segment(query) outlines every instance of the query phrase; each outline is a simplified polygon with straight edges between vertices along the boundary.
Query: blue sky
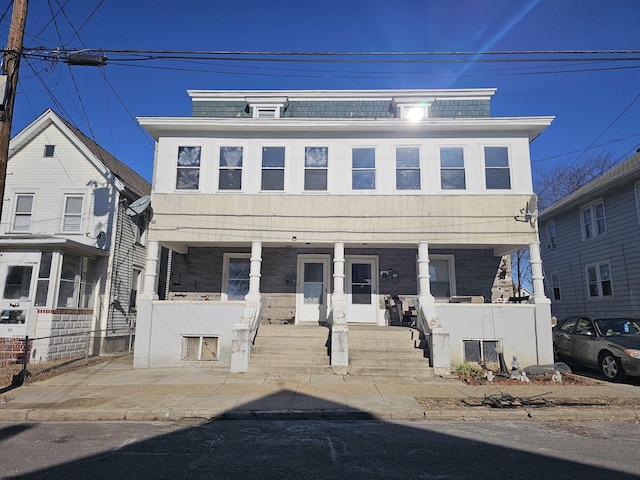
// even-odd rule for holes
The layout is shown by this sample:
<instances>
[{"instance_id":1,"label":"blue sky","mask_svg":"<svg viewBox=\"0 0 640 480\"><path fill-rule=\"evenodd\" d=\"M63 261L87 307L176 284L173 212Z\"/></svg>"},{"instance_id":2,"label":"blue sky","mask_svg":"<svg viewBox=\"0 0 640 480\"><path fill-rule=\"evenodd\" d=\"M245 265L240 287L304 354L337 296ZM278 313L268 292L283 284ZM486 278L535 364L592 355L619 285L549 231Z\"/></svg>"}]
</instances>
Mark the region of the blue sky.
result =
<instances>
[{"instance_id":1,"label":"blue sky","mask_svg":"<svg viewBox=\"0 0 640 480\"><path fill-rule=\"evenodd\" d=\"M48 108L53 108L150 181L153 162L153 142L133 120L138 116L190 116L190 103L186 89L281 89L498 88L491 107L493 116L556 116L556 120L531 146L534 168L551 167L556 163L579 162L592 155L604 153L619 161L631 155L640 144L640 55L625 55L638 60L623 62L486 63L486 56L467 57L460 63L241 62L224 59L213 61L122 61L122 56L114 54L106 67L71 67L61 62L31 58L22 63L13 123L13 135ZM163 0L30 0L24 46L67 49L310 52L402 52L574 50L640 50L640 2L636 0L437 0L325 0L319 3L300 0L173 1ZM6 45L10 12L0 20L0 41ZM1 0L0 15L9 7L9 0Z\"/></svg>"}]
</instances>

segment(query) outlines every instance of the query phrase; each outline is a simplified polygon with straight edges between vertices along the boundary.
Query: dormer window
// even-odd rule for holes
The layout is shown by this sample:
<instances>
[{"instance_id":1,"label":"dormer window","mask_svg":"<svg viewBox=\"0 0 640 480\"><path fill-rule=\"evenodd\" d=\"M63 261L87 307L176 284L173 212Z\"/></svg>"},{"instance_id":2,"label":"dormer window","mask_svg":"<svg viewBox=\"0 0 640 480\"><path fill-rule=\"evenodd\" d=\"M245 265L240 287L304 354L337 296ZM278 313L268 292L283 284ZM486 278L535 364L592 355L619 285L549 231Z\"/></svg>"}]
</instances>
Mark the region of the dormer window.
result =
<instances>
[{"instance_id":1,"label":"dormer window","mask_svg":"<svg viewBox=\"0 0 640 480\"><path fill-rule=\"evenodd\" d=\"M287 97L281 96L274 97L272 96L258 96L254 97L246 97L247 104L253 114L250 115L254 118L267 119L273 119L280 118L283 111L287 109L288 101Z\"/></svg>"},{"instance_id":2,"label":"dormer window","mask_svg":"<svg viewBox=\"0 0 640 480\"><path fill-rule=\"evenodd\" d=\"M279 118L279 108L269 108L271 107L260 108L254 107L254 118L268 118L272 119L275 118Z\"/></svg>"},{"instance_id":3,"label":"dormer window","mask_svg":"<svg viewBox=\"0 0 640 480\"><path fill-rule=\"evenodd\" d=\"M400 105L400 117L407 120L412 121L420 121L428 118L428 105L412 105Z\"/></svg>"}]
</instances>

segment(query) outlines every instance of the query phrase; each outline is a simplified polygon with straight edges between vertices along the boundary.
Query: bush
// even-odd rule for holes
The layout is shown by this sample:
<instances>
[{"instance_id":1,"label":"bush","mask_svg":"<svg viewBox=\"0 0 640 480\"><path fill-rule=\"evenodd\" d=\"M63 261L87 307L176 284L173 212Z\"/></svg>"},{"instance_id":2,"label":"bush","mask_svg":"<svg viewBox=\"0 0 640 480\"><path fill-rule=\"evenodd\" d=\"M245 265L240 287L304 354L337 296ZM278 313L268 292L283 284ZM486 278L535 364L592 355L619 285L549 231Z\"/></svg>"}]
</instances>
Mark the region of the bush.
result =
<instances>
[{"instance_id":1,"label":"bush","mask_svg":"<svg viewBox=\"0 0 640 480\"><path fill-rule=\"evenodd\" d=\"M484 369L479 365L475 363L469 362L464 362L455 367L454 372L457 376L462 377L470 378L475 380L479 380L484 378Z\"/></svg>"}]
</instances>

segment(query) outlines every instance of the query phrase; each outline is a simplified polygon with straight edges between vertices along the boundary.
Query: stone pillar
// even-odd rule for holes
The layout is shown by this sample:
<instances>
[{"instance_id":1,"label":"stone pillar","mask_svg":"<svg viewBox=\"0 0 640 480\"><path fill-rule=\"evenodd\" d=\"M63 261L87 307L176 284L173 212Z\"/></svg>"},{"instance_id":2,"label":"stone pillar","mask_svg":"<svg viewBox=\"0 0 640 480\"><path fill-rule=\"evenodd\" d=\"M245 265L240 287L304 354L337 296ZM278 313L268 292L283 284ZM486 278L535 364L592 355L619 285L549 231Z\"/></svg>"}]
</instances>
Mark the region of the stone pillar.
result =
<instances>
[{"instance_id":1,"label":"stone pillar","mask_svg":"<svg viewBox=\"0 0 640 480\"><path fill-rule=\"evenodd\" d=\"M431 364L436 375L449 375L451 371L451 356L449 338L449 334L447 330L443 328L439 322L435 304L435 299L431 293L430 288L429 261L429 251L427 242L420 242L418 246L418 274L419 326L422 333L429 336L429 352Z\"/></svg>"},{"instance_id":2,"label":"stone pillar","mask_svg":"<svg viewBox=\"0 0 640 480\"><path fill-rule=\"evenodd\" d=\"M156 291L158 269L159 265L158 261L160 248L158 241L150 240L147 245L147 250L146 265L143 280L143 287L141 293L138 295L136 305L137 310L136 317L135 345L133 363L134 368L149 368L151 355L152 341L153 302L158 299Z\"/></svg>"},{"instance_id":3,"label":"stone pillar","mask_svg":"<svg viewBox=\"0 0 640 480\"><path fill-rule=\"evenodd\" d=\"M345 282L345 266L344 243L340 242L336 242L334 246L333 272L334 290L332 294L331 337L331 365L335 373L346 373L348 365L348 336L347 313L347 299L344 288Z\"/></svg>"}]
</instances>

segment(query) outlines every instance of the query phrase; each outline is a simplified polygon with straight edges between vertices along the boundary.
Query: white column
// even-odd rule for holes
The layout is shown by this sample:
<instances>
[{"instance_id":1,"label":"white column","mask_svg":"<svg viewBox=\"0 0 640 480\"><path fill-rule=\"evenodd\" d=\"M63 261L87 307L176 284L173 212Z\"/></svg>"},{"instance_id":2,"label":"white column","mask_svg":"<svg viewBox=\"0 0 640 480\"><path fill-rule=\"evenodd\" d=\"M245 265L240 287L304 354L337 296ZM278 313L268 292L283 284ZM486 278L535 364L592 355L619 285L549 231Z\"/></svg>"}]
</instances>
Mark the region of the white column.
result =
<instances>
[{"instance_id":1,"label":"white column","mask_svg":"<svg viewBox=\"0 0 640 480\"><path fill-rule=\"evenodd\" d=\"M531 275L533 287L533 303L539 303L542 301L550 302L546 297L544 291L544 281L540 251L540 242L533 242L529 244L529 259L531 270Z\"/></svg>"},{"instance_id":2,"label":"white column","mask_svg":"<svg viewBox=\"0 0 640 480\"><path fill-rule=\"evenodd\" d=\"M334 269L333 277L334 281L334 294L344 294L345 292L344 288L345 282L345 266L344 247L344 243L337 242L334 246L334 257L333 261Z\"/></svg>"},{"instance_id":3,"label":"white column","mask_svg":"<svg viewBox=\"0 0 640 480\"><path fill-rule=\"evenodd\" d=\"M420 242L418 246L418 294L420 303L426 302L431 303L435 303L435 300L430 291L429 256L428 242Z\"/></svg>"},{"instance_id":4,"label":"white column","mask_svg":"<svg viewBox=\"0 0 640 480\"><path fill-rule=\"evenodd\" d=\"M249 287L248 295L253 296L260 296L260 291L261 265L262 260L261 256L262 248L262 243L256 241L252 243L250 262Z\"/></svg>"},{"instance_id":5,"label":"white column","mask_svg":"<svg viewBox=\"0 0 640 480\"><path fill-rule=\"evenodd\" d=\"M334 285L334 289L332 295L332 312L331 316L332 322L331 326L332 330L331 339L331 365L334 373L341 374L347 373L349 361L349 350L347 316L347 298L345 292L345 266L344 243L337 241L334 245L334 257L333 261L334 271L333 275Z\"/></svg>"},{"instance_id":6,"label":"white column","mask_svg":"<svg viewBox=\"0 0 640 480\"><path fill-rule=\"evenodd\" d=\"M146 263L144 275L143 289L142 289L141 295L149 298L157 298L156 288L157 286L157 279L159 264L159 242L155 240L149 240L147 244L147 250Z\"/></svg>"}]
</instances>

